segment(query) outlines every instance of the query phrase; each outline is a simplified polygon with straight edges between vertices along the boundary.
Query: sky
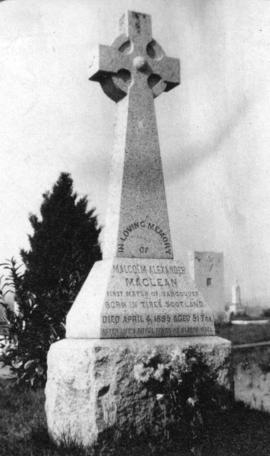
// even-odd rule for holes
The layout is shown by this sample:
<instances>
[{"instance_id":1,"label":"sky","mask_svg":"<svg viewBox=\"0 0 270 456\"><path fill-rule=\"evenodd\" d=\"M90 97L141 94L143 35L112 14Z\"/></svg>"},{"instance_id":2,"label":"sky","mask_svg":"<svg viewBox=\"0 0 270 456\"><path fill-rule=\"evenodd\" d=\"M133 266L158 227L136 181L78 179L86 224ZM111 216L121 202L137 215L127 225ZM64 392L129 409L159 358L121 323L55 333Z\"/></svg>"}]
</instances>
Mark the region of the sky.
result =
<instances>
[{"instance_id":1,"label":"sky","mask_svg":"<svg viewBox=\"0 0 270 456\"><path fill-rule=\"evenodd\" d=\"M27 234L32 233L28 218L30 213L38 214L44 192L51 189L61 171L70 172L74 180L74 187L79 195L87 195L90 208L95 207L100 224L104 224L108 189L109 158L112 145L116 105L102 91L99 85L88 80L88 70L95 47L99 44L111 44L118 34L118 19L127 8L152 15L153 36L168 55L181 59L181 85L157 98L155 102L174 254L187 264L187 251L224 251L226 295L228 300L231 287L237 278L241 286L243 298L250 299L270 296L270 130L270 0L112 0L7 0L0 3L0 116L1 120L0 213L0 261L13 256L19 258L19 248L28 248Z\"/></svg>"}]
</instances>

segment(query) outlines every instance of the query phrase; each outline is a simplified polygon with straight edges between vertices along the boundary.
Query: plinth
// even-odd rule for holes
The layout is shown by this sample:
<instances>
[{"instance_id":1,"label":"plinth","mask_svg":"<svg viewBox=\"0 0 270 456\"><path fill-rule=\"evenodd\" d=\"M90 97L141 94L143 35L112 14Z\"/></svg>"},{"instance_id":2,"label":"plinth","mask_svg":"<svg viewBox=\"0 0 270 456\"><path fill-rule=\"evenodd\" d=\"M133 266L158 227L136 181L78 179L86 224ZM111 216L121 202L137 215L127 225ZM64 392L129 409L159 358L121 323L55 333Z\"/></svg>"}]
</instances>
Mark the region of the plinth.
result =
<instances>
[{"instance_id":1,"label":"plinth","mask_svg":"<svg viewBox=\"0 0 270 456\"><path fill-rule=\"evenodd\" d=\"M136 367L145 359L153 354L160 356L161 361L167 362L173 357L178 356L181 360L187 347L203 351L208 364L214 371L219 370L218 384L230 390L232 385L232 380L230 376L230 343L226 340L214 336L209 337L117 339L110 340L86 339L66 339L52 345L48 358L48 379L46 387L46 410L48 426L52 437L59 443L63 440L68 441L74 441L85 446L91 446L100 439L105 432L112 430L119 436L129 436L131 432L139 437L145 438L145 430L154 435L155 431L151 426L154 416L154 411L157 401L155 395L148 391L144 384L137 381L135 373ZM162 433L162 424L158 431Z\"/></svg>"}]
</instances>

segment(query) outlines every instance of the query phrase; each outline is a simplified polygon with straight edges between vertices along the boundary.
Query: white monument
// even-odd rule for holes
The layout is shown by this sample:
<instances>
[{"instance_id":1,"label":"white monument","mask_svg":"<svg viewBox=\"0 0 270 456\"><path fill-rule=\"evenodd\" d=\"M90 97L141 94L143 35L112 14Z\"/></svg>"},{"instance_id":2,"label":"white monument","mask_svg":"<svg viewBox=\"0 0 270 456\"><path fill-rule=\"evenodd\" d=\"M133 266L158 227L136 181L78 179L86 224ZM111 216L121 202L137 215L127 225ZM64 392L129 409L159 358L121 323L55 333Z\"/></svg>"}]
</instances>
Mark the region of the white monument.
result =
<instances>
[{"instance_id":1,"label":"white monument","mask_svg":"<svg viewBox=\"0 0 270 456\"><path fill-rule=\"evenodd\" d=\"M230 314L236 315L240 315L245 313L245 308L242 304L241 297L241 289L239 284L237 280L236 282L232 287L232 301L230 306L229 309Z\"/></svg>"},{"instance_id":2,"label":"white monument","mask_svg":"<svg viewBox=\"0 0 270 456\"><path fill-rule=\"evenodd\" d=\"M110 198L105 228L105 242L102 261L96 263L89 274L67 317L66 339L52 345L48 358L48 379L46 387L46 409L49 431L55 440L61 440L65 434L86 446L94 443L103 431L114 426L124 434L130 429L140 434L151 420L154 405L153 398L146 396L144 388L134 379L134 365L154 351L166 359L190 346L200 347L208 353L211 364L220 367L221 381L226 384L227 362L231 343L215 336L213 315L203 297L187 273L182 262L174 258L170 232L154 105L154 98L176 87L180 81L179 60L166 56L162 48L152 37L151 20L149 15L130 11L120 19L120 34L111 46L100 46L91 68L90 80L99 82L103 90L117 105L117 122L111 169Z\"/></svg>"}]
</instances>

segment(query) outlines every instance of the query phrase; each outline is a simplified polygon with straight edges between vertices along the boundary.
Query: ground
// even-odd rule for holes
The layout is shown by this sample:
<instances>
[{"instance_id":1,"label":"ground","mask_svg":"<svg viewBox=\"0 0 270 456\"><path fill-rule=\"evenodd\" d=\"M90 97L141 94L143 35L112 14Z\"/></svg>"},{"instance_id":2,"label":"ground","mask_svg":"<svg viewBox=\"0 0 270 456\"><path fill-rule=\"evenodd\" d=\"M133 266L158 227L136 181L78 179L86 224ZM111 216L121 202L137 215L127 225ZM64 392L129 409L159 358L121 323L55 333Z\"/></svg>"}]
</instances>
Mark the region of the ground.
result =
<instances>
[{"instance_id":1,"label":"ground","mask_svg":"<svg viewBox=\"0 0 270 456\"><path fill-rule=\"evenodd\" d=\"M44 409L44 390L32 391L20 391L11 387L11 382L8 378L9 372L2 369L2 379L0 379L0 456L93 456L93 454L75 446L70 442L59 449L53 444L48 436ZM207 431L204 437L202 456L270 456L270 415L261 411L251 410L239 402L230 410L225 410L217 415L213 412L207 414ZM270 340L270 323L266 325L239 326L233 325L226 325L217 329L217 334L233 341L232 345ZM147 442L145 441L137 445L133 452L130 447L120 447L115 450L111 447L107 447L101 454L100 450L95 456L120 456L128 454L132 456L144 456L152 454ZM165 452L155 453L164 456L191 456L190 452L182 448L183 435L180 435ZM248 361L253 360L249 350L236 351L234 355L234 364L237 364L248 356ZM266 376L269 364L268 350L262 353L260 349L261 368ZM257 361L259 357L254 355Z\"/></svg>"},{"instance_id":2,"label":"ground","mask_svg":"<svg viewBox=\"0 0 270 456\"><path fill-rule=\"evenodd\" d=\"M56 448L50 440L46 430L46 426L44 410L44 395L43 390L22 392L10 388L8 381L1 380L0 385L0 407L1 411L0 420L0 456L93 456L93 454L71 445ZM207 431L204 437L202 456L269 456L270 442L270 415L258 411L250 410L241 404L235 404L231 410L223 411L218 414L209 411L207 418ZM127 452L131 456L146 456L150 455L151 451L145 440L138 445L133 450L129 447L118 447L112 453L112 445L102 452L98 452L95 456L126 456ZM175 438L174 442L169 446L165 452L158 452L158 448L153 454L163 456L191 456L190 452L182 448L183 435Z\"/></svg>"},{"instance_id":3,"label":"ground","mask_svg":"<svg viewBox=\"0 0 270 456\"><path fill-rule=\"evenodd\" d=\"M266 341L270 341L270 322L262 325L260 324L240 325L230 324L216 325L216 335L223 337L232 341L233 345L259 342Z\"/></svg>"}]
</instances>

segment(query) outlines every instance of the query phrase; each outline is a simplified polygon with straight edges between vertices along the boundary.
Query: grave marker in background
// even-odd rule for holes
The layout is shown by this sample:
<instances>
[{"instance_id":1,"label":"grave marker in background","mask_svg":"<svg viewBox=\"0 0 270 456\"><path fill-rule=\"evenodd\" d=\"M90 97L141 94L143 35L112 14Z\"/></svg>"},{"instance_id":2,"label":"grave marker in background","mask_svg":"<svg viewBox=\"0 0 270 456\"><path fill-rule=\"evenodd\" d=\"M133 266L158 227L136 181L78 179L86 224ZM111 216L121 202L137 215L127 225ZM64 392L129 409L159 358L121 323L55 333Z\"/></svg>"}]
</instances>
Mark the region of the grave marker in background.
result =
<instances>
[{"instance_id":1,"label":"grave marker in background","mask_svg":"<svg viewBox=\"0 0 270 456\"><path fill-rule=\"evenodd\" d=\"M216 317L225 312L224 280L224 256L222 252L203 252L196 251L192 252L189 252L189 270L191 278L195 281L196 285L204 297L209 306Z\"/></svg>"}]
</instances>

